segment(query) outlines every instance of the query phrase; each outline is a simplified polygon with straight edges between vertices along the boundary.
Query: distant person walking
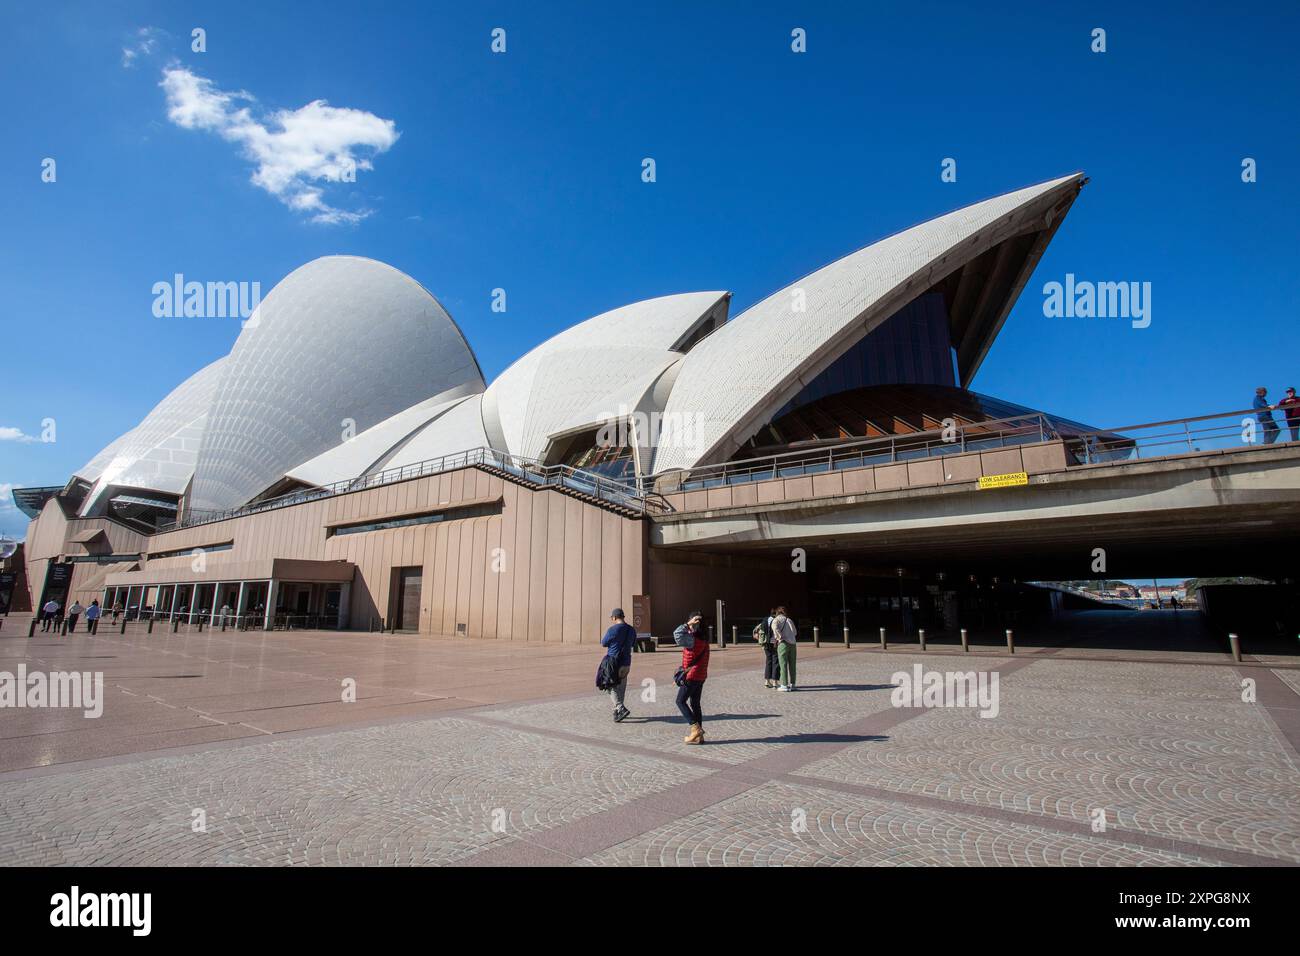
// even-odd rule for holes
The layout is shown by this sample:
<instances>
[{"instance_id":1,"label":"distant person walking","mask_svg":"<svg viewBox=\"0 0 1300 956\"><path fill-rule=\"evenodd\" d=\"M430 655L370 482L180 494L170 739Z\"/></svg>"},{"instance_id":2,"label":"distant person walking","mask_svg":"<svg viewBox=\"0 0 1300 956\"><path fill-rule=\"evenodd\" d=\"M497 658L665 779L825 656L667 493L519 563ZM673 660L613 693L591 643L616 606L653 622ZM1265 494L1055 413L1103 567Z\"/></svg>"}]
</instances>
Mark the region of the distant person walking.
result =
<instances>
[{"instance_id":1,"label":"distant person walking","mask_svg":"<svg viewBox=\"0 0 1300 956\"><path fill-rule=\"evenodd\" d=\"M112 611L113 617L112 622L115 626L117 624L119 616L123 613L124 608L120 600L114 605Z\"/></svg>"},{"instance_id":2,"label":"distant person walking","mask_svg":"<svg viewBox=\"0 0 1300 956\"><path fill-rule=\"evenodd\" d=\"M690 731L683 740L687 745L703 744L705 740L701 699L703 686L706 679L710 648L709 642L702 634L702 612L691 612L686 623L677 627L673 635L675 643L682 648L682 658L676 681L678 685L677 706L690 725Z\"/></svg>"},{"instance_id":3,"label":"distant person walking","mask_svg":"<svg viewBox=\"0 0 1300 956\"><path fill-rule=\"evenodd\" d=\"M1263 427L1263 444L1273 444L1277 439L1280 430L1273 415L1273 406L1269 404L1266 398L1267 392L1266 387L1257 387L1253 404L1258 423Z\"/></svg>"},{"instance_id":4,"label":"distant person walking","mask_svg":"<svg viewBox=\"0 0 1300 956\"><path fill-rule=\"evenodd\" d=\"M1283 412L1290 435L1290 441L1300 441L1300 398L1297 397L1295 387L1285 389L1284 397L1278 404L1278 408Z\"/></svg>"},{"instance_id":5,"label":"distant person walking","mask_svg":"<svg viewBox=\"0 0 1300 956\"><path fill-rule=\"evenodd\" d=\"M613 659L613 665L616 669L617 683L610 687L609 694L614 705L613 718L615 722L621 722L631 713L625 705L625 695L632 658L633 647L636 640L636 630L626 623L623 609L615 608L610 613L610 625L601 640L601 645L607 648L606 656Z\"/></svg>"},{"instance_id":6,"label":"distant person walking","mask_svg":"<svg viewBox=\"0 0 1300 956\"><path fill-rule=\"evenodd\" d=\"M61 606L58 601L51 599L42 607L42 631L46 632L50 631L56 619Z\"/></svg>"},{"instance_id":7,"label":"distant person walking","mask_svg":"<svg viewBox=\"0 0 1300 956\"><path fill-rule=\"evenodd\" d=\"M774 613L772 628L774 637L778 642L777 651L779 666L779 684L777 690L785 692L792 692L796 690L797 628L789 616L786 607L780 606Z\"/></svg>"},{"instance_id":8,"label":"distant person walking","mask_svg":"<svg viewBox=\"0 0 1300 956\"><path fill-rule=\"evenodd\" d=\"M93 636L97 634L97 626L102 614L102 608L96 598L89 607L87 607L85 613L88 633Z\"/></svg>"},{"instance_id":9,"label":"distant person walking","mask_svg":"<svg viewBox=\"0 0 1300 956\"><path fill-rule=\"evenodd\" d=\"M764 652L764 686L769 689L776 688L779 682L779 667L776 642L772 630L772 621L775 614L775 608L771 613L760 621L753 631L753 636Z\"/></svg>"},{"instance_id":10,"label":"distant person walking","mask_svg":"<svg viewBox=\"0 0 1300 956\"><path fill-rule=\"evenodd\" d=\"M76 599L68 608L68 629L69 633L75 632L76 625L79 618L86 609Z\"/></svg>"}]
</instances>

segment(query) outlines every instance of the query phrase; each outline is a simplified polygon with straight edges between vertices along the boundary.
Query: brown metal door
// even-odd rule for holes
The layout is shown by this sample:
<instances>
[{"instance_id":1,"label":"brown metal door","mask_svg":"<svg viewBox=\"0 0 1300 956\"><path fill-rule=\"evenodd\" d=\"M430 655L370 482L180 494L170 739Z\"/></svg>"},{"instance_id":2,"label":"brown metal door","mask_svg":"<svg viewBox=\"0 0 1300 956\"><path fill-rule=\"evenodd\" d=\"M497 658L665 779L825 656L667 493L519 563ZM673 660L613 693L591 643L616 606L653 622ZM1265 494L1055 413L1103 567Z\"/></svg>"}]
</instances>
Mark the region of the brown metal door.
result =
<instances>
[{"instance_id":1,"label":"brown metal door","mask_svg":"<svg viewBox=\"0 0 1300 956\"><path fill-rule=\"evenodd\" d=\"M422 567L410 567L400 569L399 577L398 614L397 629L412 631L418 630L421 606Z\"/></svg>"}]
</instances>

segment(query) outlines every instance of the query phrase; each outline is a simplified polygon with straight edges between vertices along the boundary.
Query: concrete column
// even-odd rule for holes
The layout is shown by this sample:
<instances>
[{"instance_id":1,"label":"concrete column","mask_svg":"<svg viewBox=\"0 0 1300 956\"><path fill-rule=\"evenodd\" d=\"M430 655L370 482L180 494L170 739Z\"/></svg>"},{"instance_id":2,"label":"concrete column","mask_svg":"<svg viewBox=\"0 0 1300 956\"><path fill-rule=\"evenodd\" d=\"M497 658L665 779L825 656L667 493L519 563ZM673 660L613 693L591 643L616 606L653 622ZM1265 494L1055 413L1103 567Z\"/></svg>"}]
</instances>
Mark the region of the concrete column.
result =
<instances>
[{"instance_id":1,"label":"concrete column","mask_svg":"<svg viewBox=\"0 0 1300 956\"><path fill-rule=\"evenodd\" d=\"M343 629L348 628L350 624L350 596L351 582L347 582L342 585L340 592L338 628Z\"/></svg>"},{"instance_id":2,"label":"concrete column","mask_svg":"<svg viewBox=\"0 0 1300 956\"><path fill-rule=\"evenodd\" d=\"M244 611L244 605L247 590L246 586L247 582L241 581L239 584L239 589L238 596L235 608L235 627L239 628L240 618Z\"/></svg>"},{"instance_id":3,"label":"concrete column","mask_svg":"<svg viewBox=\"0 0 1300 956\"><path fill-rule=\"evenodd\" d=\"M280 582L272 578L268 584L266 606L263 624L263 630L270 630L273 619L278 587Z\"/></svg>"}]
</instances>

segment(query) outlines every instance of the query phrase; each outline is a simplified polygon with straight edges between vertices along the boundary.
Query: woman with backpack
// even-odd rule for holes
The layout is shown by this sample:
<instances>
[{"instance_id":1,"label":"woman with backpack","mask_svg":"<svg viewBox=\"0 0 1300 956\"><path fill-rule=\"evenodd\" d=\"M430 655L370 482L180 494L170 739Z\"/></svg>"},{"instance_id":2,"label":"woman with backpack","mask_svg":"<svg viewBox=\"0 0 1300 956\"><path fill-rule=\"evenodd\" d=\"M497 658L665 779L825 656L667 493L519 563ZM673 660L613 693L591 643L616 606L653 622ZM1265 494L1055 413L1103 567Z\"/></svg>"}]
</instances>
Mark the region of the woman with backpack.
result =
<instances>
[{"instance_id":1,"label":"woman with backpack","mask_svg":"<svg viewBox=\"0 0 1300 956\"><path fill-rule=\"evenodd\" d=\"M771 613L754 628L753 635L756 641L763 649L765 658L764 663L764 687L770 689L779 687L779 664L777 650L777 645L773 637L772 624L776 611L772 609Z\"/></svg>"},{"instance_id":2,"label":"woman with backpack","mask_svg":"<svg viewBox=\"0 0 1300 956\"><path fill-rule=\"evenodd\" d=\"M674 680L679 688L677 702L679 709L690 725L690 731L684 739L684 743L692 745L703 744L704 738L701 699L702 689L706 679L710 647L708 640L702 634L702 612L691 612L686 623L677 627L673 634L674 642L682 648L682 661Z\"/></svg>"}]
</instances>

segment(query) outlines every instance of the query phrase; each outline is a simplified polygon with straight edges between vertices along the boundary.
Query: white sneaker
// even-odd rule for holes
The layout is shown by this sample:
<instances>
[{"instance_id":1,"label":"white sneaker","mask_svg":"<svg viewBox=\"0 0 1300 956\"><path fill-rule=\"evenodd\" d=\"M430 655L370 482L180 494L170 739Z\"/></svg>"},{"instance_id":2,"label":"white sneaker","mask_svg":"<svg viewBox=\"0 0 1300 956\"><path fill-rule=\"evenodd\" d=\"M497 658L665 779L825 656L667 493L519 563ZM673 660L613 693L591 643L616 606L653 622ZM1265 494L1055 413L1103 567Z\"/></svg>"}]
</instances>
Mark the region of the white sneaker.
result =
<instances>
[{"instance_id":1,"label":"white sneaker","mask_svg":"<svg viewBox=\"0 0 1300 956\"><path fill-rule=\"evenodd\" d=\"M788 692L791 688L785 685L779 685L777 689L781 692Z\"/></svg>"}]
</instances>

